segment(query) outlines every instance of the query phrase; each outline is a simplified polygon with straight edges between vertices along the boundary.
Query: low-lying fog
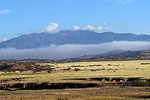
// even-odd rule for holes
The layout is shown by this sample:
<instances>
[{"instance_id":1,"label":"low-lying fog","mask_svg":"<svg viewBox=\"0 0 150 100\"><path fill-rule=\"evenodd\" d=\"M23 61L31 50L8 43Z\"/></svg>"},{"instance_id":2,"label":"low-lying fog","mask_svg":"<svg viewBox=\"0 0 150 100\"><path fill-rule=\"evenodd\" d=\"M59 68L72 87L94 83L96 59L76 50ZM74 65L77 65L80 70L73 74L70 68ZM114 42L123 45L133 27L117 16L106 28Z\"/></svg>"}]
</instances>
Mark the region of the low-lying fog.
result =
<instances>
[{"instance_id":1,"label":"low-lying fog","mask_svg":"<svg viewBox=\"0 0 150 100\"><path fill-rule=\"evenodd\" d=\"M116 50L147 50L149 49L150 51L150 42L132 41L113 41L113 42L101 44L95 44L83 45L79 45L73 44L75 45L70 44L62 45L50 45L49 47L33 49L25 49L21 50L12 48L2 49L0 49L0 57L1 61L3 59L59 59L72 58L81 56L86 55L95 55L102 54L108 52L110 52Z\"/></svg>"}]
</instances>

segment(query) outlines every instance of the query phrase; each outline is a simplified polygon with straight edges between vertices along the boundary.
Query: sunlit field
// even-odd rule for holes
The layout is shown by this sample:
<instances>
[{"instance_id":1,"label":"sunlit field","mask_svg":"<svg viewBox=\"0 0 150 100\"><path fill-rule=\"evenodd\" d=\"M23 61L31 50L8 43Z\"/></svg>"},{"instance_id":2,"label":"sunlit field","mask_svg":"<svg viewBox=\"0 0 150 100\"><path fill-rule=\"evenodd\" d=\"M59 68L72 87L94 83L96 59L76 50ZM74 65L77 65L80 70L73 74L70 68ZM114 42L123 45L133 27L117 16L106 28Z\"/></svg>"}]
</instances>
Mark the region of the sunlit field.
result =
<instances>
[{"instance_id":1,"label":"sunlit field","mask_svg":"<svg viewBox=\"0 0 150 100\"><path fill-rule=\"evenodd\" d=\"M28 71L22 72L22 73L18 71L14 72L10 72L4 73L6 72L0 72L0 80L2 80L12 78L28 77L30 77L26 79L19 82L51 82L53 83L58 82L62 82L71 81L69 80L65 80L63 79L76 78L87 78L106 77L110 77L108 78L119 77L124 78L137 77L145 79L149 79L150 77L150 64L141 64L144 63L150 63L150 61L148 60L141 61L116 61L90 62L82 62L64 63L53 63L55 64L49 63L39 63L37 64L44 65L50 65L50 66L55 69L50 73L45 72L45 71L34 73L32 71Z\"/></svg>"},{"instance_id":2,"label":"sunlit field","mask_svg":"<svg viewBox=\"0 0 150 100\"><path fill-rule=\"evenodd\" d=\"M12 88L11 91L3 90L1 90L0 93L4 96L0 96L3 100L10 100L10 98L15 98L12 100L25 100L30 98L32 100L86 100L98 100L104 99L113 100L135 100L148 99L149 92L150 88L146 86L146 87L137 86L137 87L124 86L122 81L131 78L138 78L144 80L149 80L150 78L150 60L139 60L137 61L110 61L88 62L80 62L58 63L36 63L36 64L41 66L45 65L49 65L53 70L51 72L43 71L39 72L27 71L19 72L21 71L9 72L0 72L0 77L1 85L8 84L13 84L24 83L22 84L35 83L40 84L44 82L46 82L50 84L55 83L62 83L60 84L69 83L73 83L76 85L75 83L86 84L97 84L101 86L99 87L91 87L83 88L81 87L77 89L78 88L74 88L68 89L70 88L58 89L53 89L21 90L15 90L14 92ZM117 82L122 85L104 85L102 84L111 83L118 83L115 81L109 81L114 78L119 79L121 79ZM144 90L140 92L136 92L134 91L139 91L137 90ZM12 96L7 96L13 94L16 98ZM28 94L34 94L34 96L30 95ZM126 91L124 92L118 92L120 91ZM102 78L101 82L99 79ZM22 94L23 96L19 95ZM91 95L88 94L91 93ZM137 96L140 95L140 97ZM78 96L78 98L75 97Z\"/></svg>"}]
</instances>

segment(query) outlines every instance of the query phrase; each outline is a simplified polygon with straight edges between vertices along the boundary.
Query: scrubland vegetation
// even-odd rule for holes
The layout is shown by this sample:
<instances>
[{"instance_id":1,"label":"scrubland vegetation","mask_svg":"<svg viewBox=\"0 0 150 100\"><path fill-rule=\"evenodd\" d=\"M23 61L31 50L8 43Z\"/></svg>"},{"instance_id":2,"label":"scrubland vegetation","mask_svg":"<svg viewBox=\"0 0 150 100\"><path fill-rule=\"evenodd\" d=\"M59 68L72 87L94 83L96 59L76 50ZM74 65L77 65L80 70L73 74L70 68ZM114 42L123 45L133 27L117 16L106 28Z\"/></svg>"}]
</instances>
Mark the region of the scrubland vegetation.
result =
<instances>
[{"instance_id":1,"label":"scrubland vegetation","mask_svg":"<svg viewBox=\"0 0 150 100\"><path fill-rule=\"evenodd\" d=\"M51 62L53 63L41 62L2 62L0 65L0 100L57 100L140 100L145 99L150 100L150 60L139 60L135 61L108 61L86 62Z\"/></svg>"}]
</instances>

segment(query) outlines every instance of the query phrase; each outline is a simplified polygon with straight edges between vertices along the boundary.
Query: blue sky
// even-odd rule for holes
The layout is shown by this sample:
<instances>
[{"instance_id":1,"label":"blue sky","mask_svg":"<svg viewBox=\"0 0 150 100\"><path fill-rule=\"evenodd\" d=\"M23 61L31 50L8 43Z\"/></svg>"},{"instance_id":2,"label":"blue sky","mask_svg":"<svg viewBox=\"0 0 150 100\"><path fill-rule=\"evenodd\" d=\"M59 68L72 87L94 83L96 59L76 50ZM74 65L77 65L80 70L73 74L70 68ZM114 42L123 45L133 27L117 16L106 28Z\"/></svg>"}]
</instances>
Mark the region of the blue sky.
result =
<instances>
[{"instance_id":1,"label":"blue sky","mask_svg":"<svg viewBox=\"0 0 150 100\"><path fill-rule=\"evenodd\" d=\"M88 29L86 25L92 26L97 32L100 26L100 28L99 32L108 31L118 32L122 33L126 32L130 32L139 34L143 33L144 34L150 34L150 0L0 0L0 39L5 39L15 37L21 34L27 34L35 32L46 31L47 31L45 27L48 25L51 30L51 25L54 27L54 26L53 25L57 23L57 28L56 26L57 31L65 29L73 29L74 26L78 26L78 28L83 29ZM48 23L53 23L52 25Z\"/></svg>"}]
</instances>

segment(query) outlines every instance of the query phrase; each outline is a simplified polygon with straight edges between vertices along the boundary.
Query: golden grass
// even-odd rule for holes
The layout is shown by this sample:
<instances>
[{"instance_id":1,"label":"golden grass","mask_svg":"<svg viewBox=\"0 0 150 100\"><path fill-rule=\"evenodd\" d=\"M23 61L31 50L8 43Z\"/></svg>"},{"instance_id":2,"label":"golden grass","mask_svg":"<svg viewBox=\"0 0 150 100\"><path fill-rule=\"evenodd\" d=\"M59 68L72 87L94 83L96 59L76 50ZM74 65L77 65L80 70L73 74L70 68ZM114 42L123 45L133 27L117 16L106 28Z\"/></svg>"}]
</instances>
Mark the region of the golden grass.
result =
<instances>
[{"instance_id":1,"label":"golden grass","mask_svg":"<svg viewBox=\"0 0 150 100\"><path fill-rule=\"evenodd\" d=\"M141 65L141 63L150 63L150 60L139 60L137 61L108 61L90 62L82 62L64 63L58 63L54 64L50 63L40 63L41 65L45 64L47 65L51 65L51 66L56 69L51 73L44 72L36 73L34 74L33 72L29 71L20 73L18 72L12 73L8 73L0 72L0 80L10 79L13 78L29 77L31 78L22 79L19 83L26 82L24 83L33 82L49 82L53 83L64 82L79 82L79 80L65 80L63 79L80 78L87 78L106 77L111 77L109 78L116 77L128 78L133 77L140 77L146 79L150 79L150 65ZM63 69L67 69L69 67L72 69L68 71L63 71ZM17 83L19 82L17 81L9 81L9 83ZM74 71L75 68L77 68L81 70L79 71ZM79 66L81 67L71 67L73 66ZM97 66L97 65L101 65L102 66Z\"/></svg>"},{"instance_id":2,"label":"golden grass","mask_svg":"<svg viewBox=\"0 0 150 100\"><path fill-rule=\"evenodd\" d=\"M141 65L141 63L150 63L150 60L139 60L135 61L109 61L89 62L83 62L63 63L38 63L36 64L45 65L50 65L55 70L51 73L44 72L34 73L31 71L26 71L21 73L19 72L14 72L16 73L11 72L3 73L5 72L0 72L0 80L8 80L14 78L26 78L19 81L13 80L8 81L2 84L13 83L27 83L32 82L39 83L43 82L58 83L68 82L77 83L81 82L86 83L91 82L98 83L98 81L78 80L70 80L68 79L79 78L90 78L107 77L111 78L116 77L128 78L135 77L140 77L146 79L150 79L150 65ZM124 90L130 90L140 89L140 88L134 87L128 87L122 88L118 87L103 87L101 88L76 89L56 90L27 90L7 91L2 91L1 89L0 93L1 95L4 94L4 95L11 94L30 94L31 92L31 95L20 95L8 96L4 97L0 96L0 100L144 100L143 96L144 97L149 97L145 100L150 100L149 95L150 97L150 93L146 92L119 92L115 92L117 90L123 91ZM33 94L32 96L32 93L38 93L40 92L46 92L48 93L40 94ZM114 88L114 91L114 92L109 92L109 88L111 89ZM80 69L80 71L74 71L75 67L76 68ZM90 92L91 90L98 91L97 93ZM68 68L71 68L71 70L67 70L63 70ZM141 87L142 90L142 88L150 88L148 87ZM102 91L103 92L99 92L99 89Z\"/></svg>"}]
</instances>

